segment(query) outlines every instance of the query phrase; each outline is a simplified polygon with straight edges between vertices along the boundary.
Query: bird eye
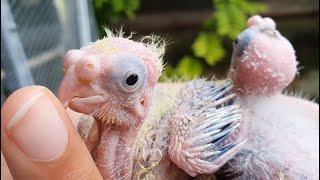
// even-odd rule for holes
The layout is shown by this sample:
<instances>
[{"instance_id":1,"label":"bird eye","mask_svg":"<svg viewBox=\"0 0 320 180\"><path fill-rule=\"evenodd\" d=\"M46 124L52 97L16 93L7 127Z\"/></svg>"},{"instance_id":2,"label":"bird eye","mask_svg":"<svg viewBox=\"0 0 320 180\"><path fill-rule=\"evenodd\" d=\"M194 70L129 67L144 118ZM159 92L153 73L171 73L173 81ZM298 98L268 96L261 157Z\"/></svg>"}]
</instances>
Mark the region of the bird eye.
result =
<instances>
[{"instance_id":1,"label":"bird eye","mask_svg":"<svg viewBox=\"0 0 320 180\"><path fill-rule=\"evenodd\" d=\"M132 86L136 84L138 80L138 75L136 74L131 74L126 80L126 84L130 86Z\"/></svg>"},{"instance_id":2,"label":"bird eye","mask_svg":"<svg viewBox=\"0 0 320 180\"><path fill-rule=\"evenodd\" d=\"M122 86L124 87L126 91L130 91L130 92L135 90L139 88L144 82L145 74L141 72L137 69L135 69L127 72L124 77L122 82Z\"/></svg>"},{"instance_id":3,"label":"bird eye","mask_svg":"<svg viewBox=\"0 0 320 180\"><path fill-rule=\"evenodd\" d=\"M238 38L236 38L234 42L236 44L238 44Z\"/></svg>"},{"instance_id":4,"label":"bird eye","mask_svg":"<svg viewBox=\"0 0 320 180\"><path fill-rule=\"evenodd\" d=\"M112 73L115 76L111 77L110 76L110 80L117 84L120 89L125 92L129 93L133 93L139 89L143 88L146 83L147 79L147 67L143 60L142 60L131 54L125 54L120 56L115 68L112 69L116 70Z\"/></svg>"}]
</instances>

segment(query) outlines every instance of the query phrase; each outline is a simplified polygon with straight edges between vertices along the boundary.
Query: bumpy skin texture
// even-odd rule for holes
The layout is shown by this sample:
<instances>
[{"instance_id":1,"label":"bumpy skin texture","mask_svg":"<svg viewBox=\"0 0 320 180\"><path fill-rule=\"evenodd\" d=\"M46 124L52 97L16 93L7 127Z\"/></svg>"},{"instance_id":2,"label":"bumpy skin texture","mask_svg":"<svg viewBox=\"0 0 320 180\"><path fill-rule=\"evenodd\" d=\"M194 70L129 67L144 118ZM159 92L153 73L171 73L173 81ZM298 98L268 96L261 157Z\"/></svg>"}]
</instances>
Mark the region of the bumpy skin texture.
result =
<instances>
[{"instance_id":1,"label":"bumpy skin texture","mask_svg":"<svg viewBox=\"0 0 320 180\"><path fill-rule=\"evenodd\" d=\"M297 63L294 50L290 42L285 38L276 30L276 26L272 19L268 18L263 18L255 16L248 20L248 28L239 35L234 43L234 50L232 60L231 70L230 71L232 79L234 83L234 90L239 94L250 95L269 95L281 92L284 88L288 86L294 78L297 71Z\"/></svg>"},{"instance_id":2,"label":"bumpy skin texture","mask_svg":"<svg viewBox=\"0 0 320 180\"><path fill-rule=\"evenodd\" d=\"M235 99L235 94L228 94L232 87L230 81L219 85L211 81L199 80L191 81L180 92L176 105L159 116L148 115L151 103L151 98L162 68L162 46L151 38L151 43L136 42L122 37L115 37L109 32L108 37L77 50L71 50L67 52L64 63L65 75L59 91L59 97L63 104L75 111L93 116L95 120L88 135L86 133L91 124L87 121L82 121L78 124L80 134L86 141L86 145L91 152L102 175L106 179L130 179L134 177L145 178L151 176L156 177L152 174L145 175L131 171L134 167L137 172L150 168L157 174L157 178L167 177L173 169L166 169L169 167L177 169L177 165L192 177L198 174L210 174L216 171L238 152L244 142L239 140L235 142L222 141L230 136L239 125L242 118L242 113ZM145 131L145 137L141 138L140 128L149 122L150 126L145 128L153 128L158 129L156 135ZM155 139L146 146L136 146L136 141L145 142L151 139ZM136 158L134 152L139 152Z\"/></svg>"},{"instance_id":3,"label":"bumpy skin texture","mask_svg":"<svg viewBox=\"0 0 320 180\"><path fill-rule=\"evenodd\" d=\"M84 47L79 50L69 50L65 56L64 67L65 75L59 90L59 98L61 102L73 110L84 114L91 115L96 119L95 124L98 129L92 129L89 134L87 144L89 149L96 157L96 163L104 179L130 179L132 172L134 149L134 143L140 128L144 121L150 106L153 90L161 73L162 67L162 56L164 52L164 44L160 41L155 41L156 37L147 37L140 42L136 42L126 38L122 37L123 33L119 31L119 37L107 30L108 37Z\"/></svg>"},{"instance_id":4,"label":"bumpy skin texture","mask_svg":"<svg viewBox=\"0 0 320 180\"><path fill-rule=\"evenodd\" d=\"M159 167L163 168L168 167L178 169L171 160L187 173L192 176L214 173L228 160L235 155L243 144L243 142L223 142L225 138L230 136L239 125L242 118L242 114L239 106L235 101L235 94L228 94L232 87L230 82L226 82L219 85L211 81L197 80L190 82L181 91L176 105L157 118L148 116L151 100L155 85L160 75L162 64L161 59L162 51L155 41L147 44L132 41L126 38L110 36L78 50L71 50L66 53L64 67L66 72L59 91L59 97L63 104L78 112L93 116L95 121L91 128L90 133L86 134L90 125L90 121L81 121L78 125L80 134L86 141L86 145L91 152L102 175L106 179L129 179L133 177L145 178L149 176L133 172L132 169L142 170L151 165L158 179L169 175L172 169L161 170ZM146 149L135 145L142 125L155 120L165 125L144 127L158 129L157 133L162 133L162 138L158 138L160 134L153 135L149 132L145 132L146 136L137 141L146 141L150 139L156 139L149 144L154 150ZM141 153L135 157L135 150ZM135 166L138 162L140 167Z\"/></svg>"},{"instance_id":5,"label":"bumpy skin texture","mask_svg":"<svg viewBox=\"0 0 320 180\"><path fill-rule=\"evenodd\" d=\"M245 113L242 126L245 131L241 133L247 137L247 142L239 153L217 174L228 179L232 178L241 179L319 179L319 105L315 103L296 97L292 97L280 94L284 89L293 79L297 70L296 66L297 64L294 51L291 45L275 28L275 23L269 18L262 18L259 16L254 16L248 20L248 28L239 35L234 45L234 50L230 74L234 84L234 91L239 95L240 103Z\"/></svg>"},{"instance_id":6,"label":"bumpy skin texture","mask_svg":"<svg viewBox=\"0 0 320 180\"><path fill-rule=\"evenodd\" d=\"M60 99L73 110L93 116L96 120L98 131L90 131L88 146L94 153L97 165L105 179L153 178L158 179L187 179L188 175L201 179L200 174L209 174L214 173L218 177L242 179L302 179L306 177L310 179L317 179L319 167L318 121L319 113L318 105L308 101L279 94L292 81L297 70L294 50L289 42L275 30L275 24L272 19L255 16L248 20L248 29L239 35L234 47L230 76L234 85L232 91L238 95L237 101L233 96L231 103L224 99L225 106L236 103L242 107L244 116L239 128L225 136L214 151L207 151L209 147L216 142L213 134L208 133L205 129L213 129L220 125L213 121L206 121L191 112L195 110L203 111L197 103L212 99L203 106L220 101L214 97L217 93L201 94L212 87L210 80L199 87L201 80L190 82L186 85L182 84L173 89L163 88L155 91L155 95L160 97L156 104L153 96L153 106L151 106L151 97L162 67L158 54L149 47L123 38L108 38L103 41L99 41L79 50L73 50L67 53L65 62L66 74L60 89ZM123 79L133 65L145 73L145 81L136 90L128 92L114 79ZM235 151L221 151L228 155L224 157L219 148L227 146L231 150L236 147ZM167 91L180 91L182 95L173 95L169 99ZM229 130L228 126L237 124L238 120L233 120L222 130ZM229 158L233 158L220 171L216 172ZM228 97L229 90L220 97ZM191 93L190 98L183 94L187 92ZM97 143L94 134L100 135ZM124 69L122 74L118 73L117 69ZM221 107L213 105L212 108L221 109ZM193 132L198 126L201 131ZM243 138L247 139L245 143L240 143ZM168 101L173 99L173 103L169 105ZM159 109L161 104L167 107ZM224 112L232 114L229 110ZM195 151L190 154L190 149ZM213 155L218 152L218 156Z\"/></svg>"}]
</instances>

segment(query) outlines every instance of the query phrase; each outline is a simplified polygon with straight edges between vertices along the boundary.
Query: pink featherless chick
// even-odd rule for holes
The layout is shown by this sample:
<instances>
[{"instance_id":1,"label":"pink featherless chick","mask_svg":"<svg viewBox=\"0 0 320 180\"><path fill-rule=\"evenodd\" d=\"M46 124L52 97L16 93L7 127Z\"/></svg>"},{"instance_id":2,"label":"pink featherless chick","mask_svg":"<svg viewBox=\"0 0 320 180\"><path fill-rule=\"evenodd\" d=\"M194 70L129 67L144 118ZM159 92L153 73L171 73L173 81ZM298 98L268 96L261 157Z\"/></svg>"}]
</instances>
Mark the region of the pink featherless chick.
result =
<instances>
[{"instance_id":1,"label":"pink featherless chick","mask_svg":"<svg viewBox=\"0 0 320 180\"><path fill-rule=\"evenodd\" d=\"M108 32L108 37L78 50L72 50L67 53L65 59L66 74L60 88L59 97L65 105L78 112L93 116L95 122L92 126L86 121L80 122L79 130L92 127L89 133L82 133L101 173L105 179L187 179L191 176L199 178L213 174L219 177L242 179L299 179L304 178L317 179L319 143L318 145L318 105L302 99L281 95L282 90L291 83L296 73L296 62L293 47L275 28L275 23L269 18L254 16L248 20L248 28L240 34L235 42L230 73L231 81L216 82L199 79L184 83L166 85L156 84L161 73L164 44L152 37L149 43L133 41Z\"/></svg>"},{"instance_id":2,"label":"pink featherless chick","mask_svg":"<svg viewBox=\"0 0 320 180\"><path fill-rule=\"evenodd\" d=\"M259 16L253 16L247 21L248 28L238 35L234 43L234 48L230 73L230 77L233 83L233 90L238 95L241 106L243 108L244 116L241 126L244 131L240 133L246 137L247 141L238 154L227 163L226 167L222 168L217 174L218 177L242 179L264 179L268 180L279 179L319 179L319 105L299 97L292 97L282 94L283 90L291 83L297 73L297 63L294 49L289 41L277 31L275 22L269 18L263 18Z\"/></svg>"},{"instance_id":3,"label":"pink featherless chick","mask_svg":"<svg viewBox=\"0 0 320 180\"><path fill-rule=\"evenodd\" d=\"M59 90L59 98L64 105L77 112L92 116L95 120L92 125L86 121L81 121L78 127L104 179L173 179L178 178L183 179L200 174L211 174L215 172L237 153L244 143L243 138L232 141L223 141L237 131L242 119L242 113L240 107L235 99L235 94L230 92L232 86L230 81L225 81L218 83L201 79L195 80L174 88L167 88L156 84L160 76L163 65L162 60L165 43L154 36L145 37L140 41L133 41L128 38L124 38L122 31L117 36L107 30L107 37L82 48L78 50L71 50L66 53L64 64L65 75ZM89 133L85 132L90 129Z\"/></svg>"},{"instance_id":4,"label":"pink featherless chick","mask_svg":"<svg viewBox=\"0 0 320 180\"><path fill-rule=\"evenodd\" d=\"M161 74L162 66L162 59L165 43L154 36L144 37L142 41L136 42L124 37L121 31L118 36L107 30L107 37L82 48L78 50L71 50L67 52L64 63L65 75L59 90L59 98L64 105L77 112L92 116L95 120L88 135L81 133L86 140L87 146L91 152L104 179L140 179L144 178L167 179L180 178L202 174L210 174L216 171L238 152L245 141L223 142L223 140L232 135L239 125L242 118L240 107L235 101L235 94L229 93L232 87L230 81L218 83L202 79L191 81L181 87L174 89L163 88L161 85L155 86ZM79 123L80 132L92 125L84 121Z\"/></svg>"}]
</instances>

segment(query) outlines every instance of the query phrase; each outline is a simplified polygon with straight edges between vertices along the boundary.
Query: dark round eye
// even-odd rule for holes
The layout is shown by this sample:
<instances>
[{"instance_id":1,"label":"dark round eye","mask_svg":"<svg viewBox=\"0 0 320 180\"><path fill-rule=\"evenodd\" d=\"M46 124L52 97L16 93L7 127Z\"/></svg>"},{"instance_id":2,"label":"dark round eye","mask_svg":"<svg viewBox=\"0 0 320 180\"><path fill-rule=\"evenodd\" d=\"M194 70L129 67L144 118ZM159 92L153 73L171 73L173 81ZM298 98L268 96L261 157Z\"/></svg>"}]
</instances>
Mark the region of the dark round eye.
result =
<instances>
[{"instance_id":1,"label":"dark round eye","mask_svg":"<svg viewBox=\"0 0 320 180\"><path fill-rule=\"evenodd\" d=\"M126 80L127 85L131 86L136 84L138 80L138 75L136 74L131 74Z\"/></svg>"},{"instance_id":2,"label":"dark round eye","mask_svg":"<svg viewBox=\"0 0 320 180\"><path fill-rule=\"evenodd\" d=\"M234 42L236 45L238 42L238 38L236 38Z\"/></svg>"}]
</instances>

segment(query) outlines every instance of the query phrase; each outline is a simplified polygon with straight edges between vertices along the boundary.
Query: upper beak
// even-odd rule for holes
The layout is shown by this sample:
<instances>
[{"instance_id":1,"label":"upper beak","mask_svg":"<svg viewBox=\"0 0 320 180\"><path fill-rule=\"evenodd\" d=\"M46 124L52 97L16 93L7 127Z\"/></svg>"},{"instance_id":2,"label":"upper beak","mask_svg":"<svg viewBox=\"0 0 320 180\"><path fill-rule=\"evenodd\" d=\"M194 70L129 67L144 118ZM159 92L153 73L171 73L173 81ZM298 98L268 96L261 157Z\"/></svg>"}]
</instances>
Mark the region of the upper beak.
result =
<instances>
[{"instance_id":1,"label":"upper beak","mask_svg":"<svg viewBox=\"0 0 320 180\"><path fill-rule=\"evenodd\" d=\"M80 84L74 76L73 73L67 73L64 77L59 88L58 93L58 97L61 102L64 106L66 108L68 107L70 100L74 97L76 93L80 88Z\"/></svg>"},{"instance_id":2,"label":"upper beak","mask_svg":"<svg viewBox=\"0 0 320 180\"><path fill-rule=\"evenodd\" d=\"M69 107L74 110L83 111L88 110L90 105L94 105L105 102L105 98L101 95L97 94L90 84L78 81L78 80L73 73L67 73L64 77L58 91L58 97L61 102L64 106L65 108ZM85 111L88 113L90 112Z\"/></svg>"}]
</instances>

